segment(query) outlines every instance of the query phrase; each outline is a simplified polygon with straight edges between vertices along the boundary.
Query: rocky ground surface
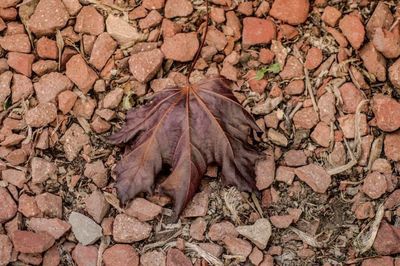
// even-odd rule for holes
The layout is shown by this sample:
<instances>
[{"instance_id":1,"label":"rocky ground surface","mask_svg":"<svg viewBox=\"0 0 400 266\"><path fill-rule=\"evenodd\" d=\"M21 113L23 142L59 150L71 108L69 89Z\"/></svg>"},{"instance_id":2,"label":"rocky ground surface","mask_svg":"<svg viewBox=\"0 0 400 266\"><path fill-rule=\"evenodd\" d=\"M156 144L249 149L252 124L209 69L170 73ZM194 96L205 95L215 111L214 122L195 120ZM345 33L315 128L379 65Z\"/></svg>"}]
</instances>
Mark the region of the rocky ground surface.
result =
<instances>
[{"instance_id":1,"label":"rocky ground surface","mask_svg":"<svg viewBox=\"0 0 400 266\"><path fill-rule=\"evenodd\" d=\"M115 179L112 170L124 150L107 144L106 138L123 124L127 110L144 103L152 94L169 86L185 84L188 68L199 46L206 20L206 3L202 0L0 0L0 265L76 265L80 266L165 265L363 265L398 266L400 250L400 58L400 6L396 1L344 0L270 0L266 1L210 0L210 24L204 48L189 81L194 82L219 74L237 84L234 94L246 109L253 114L264 133L253 134L253 141L267 156L256 165L256 181L260 193L249 194L220 186L218 169L210 167L201 188L178 222L171 224L172 209L169 198L156 194L137 198L126 207L121 207L114 188Z\"/></svg>"}]
</instances>

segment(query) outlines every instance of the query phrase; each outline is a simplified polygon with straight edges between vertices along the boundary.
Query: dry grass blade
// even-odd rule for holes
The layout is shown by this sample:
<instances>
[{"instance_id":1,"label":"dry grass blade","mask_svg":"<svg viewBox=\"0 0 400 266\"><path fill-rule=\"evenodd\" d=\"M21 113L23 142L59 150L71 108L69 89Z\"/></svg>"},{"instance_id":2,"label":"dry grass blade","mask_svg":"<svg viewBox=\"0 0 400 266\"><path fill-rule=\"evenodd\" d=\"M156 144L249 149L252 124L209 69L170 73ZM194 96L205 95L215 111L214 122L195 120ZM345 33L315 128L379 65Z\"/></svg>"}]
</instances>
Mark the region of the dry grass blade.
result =
<instances>
[{"instance_id":1,"label":"dry grass blade","mask_svg":"<svg viewBox=\"0 0 400 266\"><path fill-rule=\"evenodd\" d=\"M98 250L97 261L96 265L98 266L102 266L103 258L103 253L107 248L110 244L111 241L109 236L104 236L101 238L101 242Z\"/></svg>"},{"instance_id":2,"label":"dry grass blade","mask_svg":"<svg viewBox=\"0 0 400 266\"><path fill-rule=\"evenodd\" d=\"M126 212L120 206L120 202L117 197L113 194L105 192L104 191L104 196L107 202L115 208L118 212L122 213Z\"/></svg>"},{"instance_id":3,"label":"dry grass blade","mask_svg":"<svg viewBox=\"0 0 400 266\"><path fill-rule=\"evenodd\" d=\"M185 242L185 246L190 250L194 251L195 252L202 258L212 265L218 266L222 266L224 265L223 262L216 257L206 251L195 244L187 242Z\"/></svg>"},{"instance_id":4,"label":"dry grass blade","mask_svg":"<svg viewBox=\"0 0 400 266\"><path fill-rule=\"evenodd\" d=\"M27 25L28 21L30 17L34 12L35 9L39 2L39 0L33 0L29 1L29 0L22 3L21 2L18 12L18 14L24 26L26 31L28 34L32 48L35 49L34 44L32 33Z\"/></svg>"},{"instance_id":5,"label":"dry grass blade","mask_svg":"<svg viewBox=\"0 0 400 266\"><path fill-rule=\"evenodd\" d=\"M185 248L196 253L198 256L204 259L209 263L212 265L219 266L223 266L224 264L223 262L216 257L206 251L197 245L192 243L186 242L185 243ZM167 249L167 248L176 247L177 243L178 242L174 241L166 244L164 248Z\"/></svg>"},{"instance_id":6,"label":"dry grass blade","mask_svg":"<svg viewBox=\"0 0 400 266\"><path fill-rule=\"evenodd\" d=\"M223 198L225 205L229 211L231 215L231 219L235 222L236 225L241 224L241 221L239 215L239 209L241 205L241 198L242 200L240 193L233 187L223 191Z\"/></svg>"},{"instance_id":7,"label":"dry grass blade","mask_svg":"<svg viewBox=\"0 0 400 266\"><path fill-rule=\"evenodd\" d=\"M170 237L168 239L156 242L145 245L142 249L143 252L145 252L152 249L164 246L172 242L169 242L173 239L175 239L183 233L181 232L183 231L179 230Z\"/></svg>"},{"instance_id":8,"label":"dry grass blade","mask_svg":"<svg viewBox=\"0 0 400 266\"><path fill-rule=\"evenodd\" d=\"M62 36L60 30L57 30L56 35L56 42L58 50L58 68L59 72L61 68L61 62L62 54L65 44Z\"/></svg>"},{"instance_id":9,"label":"dry grass blade","mask_svg":"<svg viewBox=\"0 0 400 266\"><path fill-rule=\"evenodd\" d=\"M355 117L355 141L354 146L356 147L354 152L349 148L347 142L345 141L346 147L347 145L350 155L351 159L347 164L330 169L327 170L328 174L333 175L338 174L352 168L355 164L356 165L361 155L362 150L361 143L361 135L360 122L361 110L364 104L368 102L367 100L362 100L357 107Z\"/></svg>"},{"instance_id":10,"label":"dry grass blade","mask_svg":"<svg viewBox=\"0 0 400 266\"><path fill-rule=\"evenodd\" d=\"M374 242L381 222L384 215L384 204L381 204L378 208L378 209L376 213L375 218L371 225L364 228L356 238L353 243L357 251L361 254L362 254L368 251L372 246ZM368 227L370 229L367 231Z\"/></svg>"},{"instance_id":11,"label":"dry grass blade","mask_svg":"<svg viewBox=\"0 0 400 266\"><path fill-rule=\"evenodd\" d=\"M312 236L294 227L289 227L290 230L297 234L302 241L307 244L313 247L318 248L322 248L324 245L316 240L315 237Z\"/></svg>"},{"instance_id":12,"label":"dry grass blade","mask_svg":"<svg viewBox=\"0 0 400 266\"><path fill-rule=\"evenodd\" d=\"M375 160L379 158L382 152L384 138L384 134L381 134L379 137L374 140L371 147L369 159L367 167L368 170L371 169L372 165L373 164Z\"/></svg>"}]
</instances>

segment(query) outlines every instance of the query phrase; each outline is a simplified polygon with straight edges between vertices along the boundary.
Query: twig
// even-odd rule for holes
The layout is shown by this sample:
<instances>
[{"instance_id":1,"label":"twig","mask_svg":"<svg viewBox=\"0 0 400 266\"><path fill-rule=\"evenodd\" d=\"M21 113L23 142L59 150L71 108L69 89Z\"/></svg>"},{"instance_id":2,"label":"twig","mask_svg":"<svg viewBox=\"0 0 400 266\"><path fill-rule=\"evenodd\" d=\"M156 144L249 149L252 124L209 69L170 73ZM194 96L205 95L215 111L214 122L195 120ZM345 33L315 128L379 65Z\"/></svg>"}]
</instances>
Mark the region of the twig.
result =
<instances>
[{"instance_id":1,"label":"twig","mask_svg":"<svg viewBox=\"0 0 400 266\"><path fill-rule=\"evenodd\" d=\"M362 254L369 250L372 246L374 242L381 222L384 215L384 204L381 204L378 208L375 218L371 225L369 230L367 231L366 231L368 227L365 227L356 238L353 243L359 253Z\"/></svg>"}]
</instances>

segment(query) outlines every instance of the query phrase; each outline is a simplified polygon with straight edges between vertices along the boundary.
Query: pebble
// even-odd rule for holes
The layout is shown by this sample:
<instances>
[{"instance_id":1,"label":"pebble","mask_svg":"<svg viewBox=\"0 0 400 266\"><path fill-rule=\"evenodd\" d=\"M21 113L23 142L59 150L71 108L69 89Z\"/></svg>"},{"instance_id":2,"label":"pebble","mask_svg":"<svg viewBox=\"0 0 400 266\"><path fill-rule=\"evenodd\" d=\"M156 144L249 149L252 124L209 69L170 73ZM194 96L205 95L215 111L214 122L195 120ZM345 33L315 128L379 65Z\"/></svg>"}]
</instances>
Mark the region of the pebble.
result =
<instances>
[{"instance_id":1,"label":"pebble","mask_svg":"<svg viewBox=\"0 0 400 266\"><path fill-rule=\"evenodd\" d=\"M71 225L64 221L57 218L53 218L49 219L45 218L31 218L28 222L28 227L37 233L44 232L46 232L52 236L56 240L62 237L66 232L70 230L71 226Z\"/></svg>"},{"instance_id":2,"label":"pebble","mask_svg":"<svg viewBox=\"0 0 400 266\"><path fill-rule=\"evenodd\" d=\"M61 92L58 96L58 107L60 111L64 114L65 114L69 113L72 109L76 101L78 96L73 92L69 90L68 90Z\"/></svg>"},{"instance_id":3,"label":"pebble","mask_svg":"<svg viewBox=\"0 0 400 266\"><path fill-rule=\"evenodd\" d=\"M1 74L0 75L0 110L3 110L3 106L5 101L10 94L11 92L10 85L11 87L11 82L13 77L13 73L11 71L7 71Z\"/></svg>"},{"instance_id":4,"label":"pebble","mask_svg":"<svg viewBox=\"0 0 400 266\"><path fill-rule=\"evenodd\" d=\"M125 214L118 214L115 218L113 228L113 236L115 241L119 243L131 243L140 241L148 238L152 230L152 226L146 223L140 221L133 217L131 217Z\"/></svg>"},{"instance_id":5,"label":"pebble","mask_svg":"<svg viewBox=\"0 0 400 266\"><path fill-rule=\"evenodd\" d=\"M99 71L101 71L106 64L108 60L114 52L117 47L117 44L115 40L107 33L103 33L99 35L94 43L93 47L89 61L89 63L93 66Z\"/></svg>"},{"instance_id":6,"label":"pebble","mask_svg":"<svg viewBox=\"0 0 400 266\"><path fill-rule=\"evenodd\" d=\"M199 241L203 241L204 239L204 233L206 229L207 225L207 223L204 218L200 217L197 217L192 223L190 227L190 236L194 239Z\"/></svg>"},{"instance_id":7,"label":"pebble","mask_svg":"<svg viewBox=\"0 0 400 266\"><path fill-rule=\"evenodd\" d=\"M362 187L362 191L368 196L373 199L377 199L379 198L386 192L387 188L387 184L386 179L384 175L378 172L371 172L365 177L364 182Z\"/></svg>"},{"instance_id":8,"label":"pebble","mask_svg":"<svg viewBox=\"0 0 400 266\"><path fill-rule=\"evenodd\" d=\"M91 217L98 223L100 224L103 219L108 212L110 208L110 205L106 200L102 192L98 190L95 190L90 196L86 198L85 202L86 210Z\"/></svg>"},{"instance_id":9,"label":"pebble","mask_svg":"<svg viewBox=\"0 0 400 266\"><path fill-rule=\"evenodd\" d=\"M308 0L275 0L272 5L271 9L269 13L272 17L293 25L298 25L303 23L307 20L308 14L310 8L310 4Z\"/></svg>"},{"instance_id":10,"label":"pebble","mask_svg":"<svg viewBox=\"0 0 400 266\"><path fill-rule=\"evenodd\" d=\"M162 212L162 208L159 206L145 199L141 198L135 198L129 205L125 212L128 215L134 217L143 222L152 220L156 217Z\"/></svg>"},{"instance_id":11,"label":"pebble","mask_svg":"<svg viewBox=\"0 0 400 266\"><path fill-rule=\"evenodd\" d=\"M129 68L134 78L140 82L144 83L150 81L157 73L161 68L164 56L160 49L155 49L150 51L140 52L132 55L129 59Z\"/></svg>"},{"instance_id":12,"label":"pebble","mask_svg":"<svg viewBox=\"0 0 400 266\"><path fill-rule=\"evenodd\" d=\"M85 145L89 143L89 138L84 131L79 125L74 123L67 130L61 140L67 160L70 161L74 160L76 158L83 147Z\"/></svg>"},{"instance_id":13,"label":"pebble","mask_svg":"<svg viewBox=\"0 0 400 266\"><path fill-rule=\"evenodd\" d=\"M141 255L140 260L140 264L144 266L165 266L166 261L166 257L164 253L162 251L152 250L153 251L149 251Z\"/></svg>"},{"instance_id":14,"label":"pebble","mask_svg":"<svg viewBox=\"0 0 400 266\"><path fill-rule=\"evenodd\" d=\"M330 124L330 122L334 122L336 120L335 116L336 112L336 98L334 94L330 92L327 92L321 96L318 100L317 107L318 105L320 120L326 123L326 124Z\"/></svg>"},{"instance_id":15,"label":"pebble","mask_svg":"<svg viewBox=\"0 0 400 266\"><path fill-rule=\"evenodd\" d=\"M373 247L378 254L381 255L390 255L400 253L400 228L389 224L389 223L384 220L382 220L374 242Z\"/></svg>"},{"instance_id":16,"label":"pebble","mask_svg":"<svg viewBox=\"0 0 400 266\"><path fill-rule=\"evenodd\" d=\"M255 244L257 247L263 250L265 249L272 233L272 230L270 222L265 218L261 218L263 219L259 219L252 225L248 225L240 226L236 227L237 232L241 235L245 237Z\"/></svg>"},{"instance_id":17,"label":"pebble","mask_svg":"<svg viewBox=\"0 0 400 266\"><path fill-rule=\"evenodd\" d=\"M0 187L0 202L3 202L0 206L0 222L1 224L6 222L13 218L16 215L17 211L17 206L15 202L6 188Z\"/></svg>"},{"instance_id":18,"label":"pebble","mask_svg":"<svg viewBox=\"0 0 400 266\"><path fill-rule=\"evenodd\" d=\"M331 127L326 124L327 123L321 122L317 124L310 136L313 141L319 145L326 148L330 146L330 142L333 141L330 136L331 134Z\"/></svg>"},{"instance_id":19,"label":"pebble","mask_svg":"<svg viewBox=\"0 0 400 266\"><path fill-rule=\"evenodd\" d=\"M136 28L135 28L125 20L123 18L110 14L107 18L106 23L107 31L113 38L115 40L121 45L129 44L143 39L144 36L140 33L139 34Z\"/></svg>"},{"instance_id":20,"label":"pebble","mask_svg":"<svg viewBox=\"0 0 400 266\"><path fill-rule=\"evenodd\" d=\"M102 233L102 228L92 220L86 216L76 212L72 212L69 217L68 221L72 228L72 232L73 232L76 239L83 245L90 245L95 243L99 239L103 236Z\"/></svg>"},{"instance_id":21,"label":"pebble","mask_svg":"<svg viewBox=\"0 0 400 266\"><path fill-rule=\"evenodd\" d=\"M284 155L284 161L287 166L302 166L307 164L307 157L303 150L288 150Z\"/></svg>"},{"instance_id":22,"label":"pebble","mask_svg":"<svg viewBox=\"0 0 400 266\"><path fill-rule=\"evenodd\" d=\"M400 59L397 59L389 68L389 78L394 87L395 87L398 89L400 89Z\"/></svg>"},{"instance_id":23,"label":"pebble","mask_svg":"<svg viewBox=\"0 0 400 266\"><path fill-rule=\"evenodd\" d=\"M12 35L7 35L3 37L0 38L0 45L4 50L8 51L24 53L30 53L31 51L31 46L29 38L27 34L14 34Z\"/></svg>"},{"instance_id":24,"label":"pebble","mask_svg":"<svg viewBox=\"0 0 400 266\"><path fill-rule=\"evenodd\" d=\"M294 124L297 129L311 129L319 122L318 115L319 114L314 111L313 107L305 107L307 108L303 108L296 112L293 118L293 120Z\"/></svg>"},{"instance_id":25,"label":"pebble","mask_svg":"<svg viewBox=\"0 0 400 266\"><path fill-rule=\"evenodd\" d=\"M225 13L224 9L216 7L212 7L210 12L210 16L211 20L215 22L217 24L223 23L224 22L226 18L225 17Z\"/></svg>"},{"instance_id":26,"label":"pebble","mask_svg":"<svg viewBox=\"0 0 400 266\"><path fill-rule=\"evenodd\" d=\"M269 187L273 182L275 178L275 161L272 155L266 155L266 157L262 160L257 161L255 168L256 178L256 185L258 190L263 190Z\"/></svg>"},{"instance_id":27,"label":"pebble","mask_svg":"<svg viewBox=\"0 0 400 266\"><path fill-rule=\"evenodd\" d=\"M11 86L12 96L12 102L15 103L30 96L33 92L33 86L31 80L27 77L23 75L17 74L16 73L13 75L12 88Z\"/></svg>"},{"instance_id":28,"label":"pebble","mask_svg":"<svg viewBox=\"0 0 400 266\"><path fill-rule=\"evenodd\" d=\"M326 6L321 17L322 21L324 22L331 27L335 27L342 14L341 13L338 9L332 6Z\"/></svg>"},{"instance_id":29,"label":"pebble","mask_svg":"<svg viewBox=\"0 0 400 266\"><path fill-rule=\"evenodd\" d=\"M11 239L15 250L22 253L27 253L31 254L44 252L53 246L55 239L51 235L46 232L40 232L36 233L29 231L22 231L18 230L14 232L13 231Z\"/></svg>"},{"instance_id":30,"label":"pebble","mask_svg":"<svg viewBox=\"0 0 400 266\"><path fill-rule=\"evenodd\" d=\"M392 257L388 256L384 256L382 257L372 258L363 260L361 266L373 266L377 265L384 266L393 266L394 264L394 260ZM397 266L397 265L398 264L394 265Z\"/></svg>"},{"instance_id":31,"label":"pebble","mask_svg":"<svg viewBox=\"0 0 400 266\"><path fill-rule=\"evenodd\" d=\"M55 177L57 169L54 163L48 161L39 157L33 157L31 161L31 168L32 182L33 184L37 184L45 182L48 178Z\"/></svg>"},{"instance_id":32,"label":"pebble","mask_svg":"<svg viewBox=\"0 0 400 266\"><path fill-rule=\"evenodd\" d=\"M165 0L143 0L142 2L142 6L147 9L149 10L156 9L162 9L165 5Z\"/></svg>"},{"instance_id":33,"label":"pebble","mask_svg":"<svg viewBox=\"0 0 400 266\"><path fill-rule=\"evenodd\" d=\"M275 144L279 146L286 147L288 144L288 140L285 135L276 130L272 128L271 127L268 131L267 136L270 141Z\"/></svg>"},{"instance_id":34,"label":"pebble","mask_svg":"<svg viewBox=\"0 0 400 266\"><path fill-rule=\"evenodd\" d=\"M45 266L56 266L60 265L61 259L60 253L57 247L58 246L53 246L53 247L46 251L43 257L43 261L42 265Z\"/></svg>"},{"instance_id":35,"label":"pebble","mask_svg":"<svg viewBox=\"0 0 400 266\"><path fill-rule=\"evenodd\" d=\"M106 186L108 181L107 169L105 167L102 161L100 160L96 160L96 161L89 163L85 165L84 176L88 177L89 178L95 183L97 187L102 188Z\"/></svg>"},{"instance_id":36,"label":"pebble","mask_svg":"<svg viewBox=\"0 0 400 266\"><path fill-rule=\"evenodd\" d=\"M1 0L0 7L1 8L15 7L18 3L19 2L21 1L19 0L3 0L2 2Z\"/></svg>"},{"instance_id":37,"label":"pebble","mask_svg":"<svg viewBox=\"0 0 400 266\"><path fill-rule=\"evenodd\" d=\"M144 30L147 29L154 27L160 24L163 19L163 18L160 13L156 10L152 10L147 16L139 21L139 25L140 29Z\"/></svg>"},{"instance_id":38,"label":"pebble","mask_svg":"<svg viewBox=\"0 0 400 266\"><path fill-rule=\"evenodd\" d=\"M41 103L53 102L56 98L59 93L63 91L72 89L73 83L64 75L60 73L56 72L52 72L41 77L38 82L34 83L34 88L38 101Z\"/></svg>"},{"instance_id":39,"label":"pebble","mask_svg":"<svg viewBox=\"0 0 400 266\"><path fill-rule=\"evenodd\" d=\"M312 70L316 68L322 63L323 59L323 55L322 50L316 47L313 47L308 50L305 63L304 65L307 69Z\"/></svg>"},{"instance_id":40,"label":"pebble","mask_svg":"<svg viewBox=\"0 0 400 266\"><path fill-rule=\"evenodd\" d=\"M77 266L93 266L97 265L97 261L98 251L97 247L93 246L86 246L79 244L78 243L72 252L72 257Z\"/></svg>"},{"instance_id":41,"label":"pebble","mask_svg":"<svg viewBox=\"0 0 400 266\"><path fill-rule=\"evenodd\" d=\"M84 33L93 35L97 36L104 32L105 25L103 16L98 12L94 6L88 5L90 6L84 6L80 11L76 18L76 22L74 28L75 31L79 33Z\"/></svg>"},{"instance_id":42,"label":"pebble","mask_svg":"<svg viewBox=\"0 0 400 266\"><path fill-rule=\"evenodd\" d=\"M223 221L221 222L212 224L209 229L208 236L212 241L221 241L226 236L238 237L238 233L235 227L231 222L227 221Z\"/></svg>"},{"instance_id":43,"label":"pebble","mask_svg":"<svg viewBox=\"0 0 400 266\"><path fill-rule=\"evenodd\" d=\"M32 66L32 71L39 76L42 76L49 73L57 71L58 67L58 63L56 61L52 60L37 60Z\"/></svg>"},{"instance_id":44,"label":"pebble","mask_svg":"<svg viewBox=\"0 0 400 266\"><path fill-rule=\"evenodd\" d=\"M105 250L103 254L103 259L105 266L139 266L139 256L138 254L132 246L123 244L117 244Z\"/></svg>"},{"instance_id":45,"label":"pebble","mask_svg":"<svg viewBox=\"0 0 400 266\"><path fill-rule=\"evenodd\" d=\"M59 196L46 192L36 196L35 198L37 205L41 212L45 217L56 218L57 218L61 219L63 210L62 203L62 198Z\"/></svg>"},{"instance_id":46,"label":"pebble","mask_svg":"<svg viewBox=\"0 0 400 266\"><path fill-rule=\"evenodd\" d=\"M193 197L192 201L188 204L183 212L182 217L187 217L185 218L192 217L201 217L206 215L207 214L209 201L210 193L209 189L206 189L198 193Z\"/></svg>"},{"instance_id":47,"label":"pebble","mask_svg":"<svg viewBox=\"0 0 400 266\"><path fill-rule=\"evenodd\" d=\"M63 28L67 23L69 19L69 14L61 0L41 0L36 7L34 13L30 17L28 23L28 27L34 34L38 36L54 34L58 30Z\"/></svg>"},{"instance_id":48,"label":"pebble","mask_svg":"<svg viewBox=\"0 0 400 266\"><path fill-rule=\"evenodd\" d=\"M82 6L79 1L80 0L62 0L68 12L71 16L76 16L79 12L82 7Z\"/></svg>"},{"instance_id":49,"label":"pebble","mask_svg":"<svg viewBox=\"0 0 400 266\"><path fill-rule=\"evenodd\" d=\"M252 246L248 241L238 238L231 236L225 236L223 240L225 246L229 254L233 255L242 256L246 259L250 254L252 250ZM260 240L256 239L254 240L261 245L263 244L258 242ZM248 235L248 232L244 231L245 234ZM264 233L263 233L263 234L267 235Z\"/></svg>"},{"instance_id":50,"label":"pebble","mask_svg":"<svg viewBox=\"0 0 400 266\"><path fill-rule=\"evenodd\" d=\"M1 170L2 179L15 186L18 188L22 189L25 183L28 181L26 177L26 173L23 171L22 171L15 169L7 169L2 171Z\"/></svg>"},{"instance_id":51,"label":"pebble","mask_svg":"<svg viewBox=\"0 0 400 266\"><path fill-rule=\"evenodd\" d=\"M1 234L0 235L0 265L9 265L10 261L11 263L12 253L12 247L13 249L12 243L8 237L7 235Z\"/></svg>"},{"instance_id":52,"label":"pebble","mask_svg":"<svg viewBox=\"0 0 400 266\"><path fill-rule=\"evenodd\" d=\"M365 31L364 26L360 19L358 15L352 13L348 15L345 15L339 22L339 27L342 32L355 50L357 50L360 48L364 41L365 35Z\"/></svg>"},{"instance_id":53,"label":"pebble","mask_svg":"<svg viewBox=\"0 0 400 266\"><path fill-rule=\"evenodd\" d=\"M190 0L168 0L165 5L164 12L165 17L168 18L181 17L185 17L189 15L193 12L193 6Z\"/></svg>"},{"instance_id":54,"label":"pebble","mask_svg":"<svg viewBox=\"0 0 400 266\"><path fill-rule=\"evenodd\" d=\"M260 50L259 57L258 59L260 63L268 65L268 64L272 63L275 56L275 54L269 49L265 48L261 48Z\"/></svg>"},{"instance_id":55,"label":"pebble","mask_svg":"<svg viewBox=\"0 0 400 266\"><path fill-rule=\"evenodd\" d=\"M86 95L92 88L94 84L98 77L95 71L87 65L85 61L80 54L72 56L66 65L66 76Z\"/></svg>"},{"instance_id":56,"label":"pebble","mask_svg":"<svg viewBox=\"0 0 400 266\"><path fill-rule=\"evenodd\" d=\"M216 28L213 26L209 28L206 38L206 43L207 45L215 47L218 51L221 51L226 47L227 43L227 39L224 33L220 31Z\"/></svg>"},{"instance_id":57,"label":"pebble","mask_svg":"<svg viewBox=\"0 0 400 266\"><path fill-rule=\"evenodd\" d=\"M7 63L9 67L13 69L18 73L22 74L28 77L31 77L32 73L32 65L36 57L32 54L27 54L16 52L9 52L8 54Z\"/></svg>"},{"instance_id":58,"label":"pebble","mask_svg":"<svg viewBox=\"0 0 400 266\"><path fill-rule=\"evenodd\" d=\"M199 47L199 42L197 38L197 34L193 32L189 33L177 33L171 37L165 38L163 43L161 47L161 50L165 56L166 59L171 59L175 61L184 62L191 61L194 57Z\"/></svg>"},{"instance_id":59,"label":"pebble","mask_svg":"<svg viewBox=\"0 0 400 266\"><path fill-rule=\"evenodd\" d=\"M388 160L393 160L391 161L399 162L400 160L400 132L396 132L398 133L394 133L388 134L386 135L384 141L384 153Z\"/></svg>"},{"instance_id":60,"label":"pebble","mask_svg":"<svg viewBox=\"0 0 400 266\"><path fill-rule=\"evenodd\" d=\"M73 108L73 113L78 117L82 117L88 120L91 119L97 104L97 101L88 96L88 97L83 98L83 97L78 98Z\"/></svg>"},{"instance_id":61,"label":"pebble","mask_svg":"<svg viewBox=\"0 0 400 266\"><path fill-rule=\"evenodd\" d=\"M379 1L374 11L368 21L366 28L367 35L370 40L372 40L374 36L375 32L377 28L382 28L388 30L392 25L394 21L394 18L389 8L386 3Z\"/></svg>"},{"instance_id":62,"label":"pebble","mask_svg":"<svg viewBox=\"0 0 400 266\"><path fill-rule=\"evenodd\" d=\"M35 198L27 195L28 194L22 194L19 199L18 210L21 213L26 217L29 218L33 217L37 217L41 215L41 212L37 205Z\"/></svg>"},{"instance_id":63,"label":"pebble","mask_svg":"<svg viewBox=\"0 0 400 266\"><path fill-rule=\"evenodd\" d=\"M262 44L266 44L270 43L274 39L276 39L276 27L273 21L269 19L262 19L254 17L247 17L243 19L243 24L242 43L244 47L249 47L253 45Z\"/></svg>"},{"instance_id":64,"label":"pebble","mask_svg":"<svg viewBox=\"0 0 400 266\"><path fill-rule=\"evenodd\" d=\"M382 54L378 52L374 46L370 41L368 44L364 45L364 47L360 50L359 54L363 62L366 69L372 74L380 81L382 81L382 82L386 80L386 61Z\"/></svg>"},{"instance_id":65,"label":"pebble","mask_svg":"<svg viewBox=\"0 0 400 266\"><path fill-rule=\"evenodd\" d=\"M385 29L379 28L378 27L375 31L374 36L372 41L375 48L387 58L394 59L400 56L400 34L398 30L393 32L391 32Z\"/></svg>"},{"instance_id":66,"label":"pebble","mask_svg":"<svg viewBox=\"0 0 400 266\"><path fill-rule=\"evenodd\" d=\"M341 116L337 119L342 130L344 137L348 139L352 139L355 138L355 115L353 114L349 114L347 115ZM362 113L361 115L360 113L360 121L359 128L361 137L362 136L366 135L368 132L368 128L367 119L366 115Z\"/></svg>"},{"instance_id":67,"label":"pebble","mask_svg":"<svg viewBox=\"0 0 400 266\"><path fill-rule=\"evenodd\" d=\"M395 99L389 96L381 94L375 94L372 99L372 109L375 116L376 121L376 125L382 130L388 132L392 132L400 128L400 103Z\"/></svg>"},{"instance_id":68,"label":"pebble","mask_svg":"<svg viewBox=\"0 0 400 266\"><path fill-rule=\"evenodd\" d=\"M166 266L191 266L193 265L190 260L183 252L178 249L174 248L170 248L167 253L166 260Z\"/></svg>"},{"instance_id":69,"label":"pebble","mask_svg":"<svg viewBox=\"0 0 400 266\"><path fill-rule=\"evenodd\" d=\"M287 228L291 225L293 221L293 217L290 215L274 215L269 217L273 226L277 228L284 229L282 228Z\"/></svg>"},{"instance_id":70,"label":"pebble","mask_svg":"<svg viewBox=\"0 0 400 266\"><path fill-rule=\"evenodd\" d=\"M279 74L282 79L285 80L289 80L295 78L299 78L303 77L304 73L303 72L303 66L301 62L294 56L290 56L292 55L288 56L287 61L283 69Z\"/></svg>"},{"instance_id":71,"label":"pebble","mask_svg":"<svg viewBox=\"0 0 400 266\"><path fill-rule=\"evenodd\" d=\"M294 176L295 176L293 168L284 166L280 166L277 168L276 175L276 180L278 181L288 183L286 184L291 185L293 182Z\"/></svg>"},{"instance_id":72,"label":"pebble","mask_svg":"<svg viewBox=\"0 0 400 266\"><path fill-rule=\"evenodd\" d=\"M44 59L54 59L54 60L58 58L58 48L56 43L57 42L46 37L41 37L36 43L36 49L38 56Z\"/></svg>"},{"instance_id":73,"label":"pebble","mask_svg":"<svg viewBox=\"0 0 400 266\"><path fill-rule=\"evenodd\" d=\"M42 127L47 125L56 119L57 115L57 110L56 106L52 103L40 103L35 107L31 109L30 109L26 112L25 119L26 124L32 127Z\"/></svg>"},{"instance_id":74,"label":"pebble","mask_svg":"<svg viewBox=\"0 0 400 266\"><path fill-rule=\"evenodd\" d=\"M356 208L354 212L355 213L355 217L360 220L371 218L373 218L375 215L374 205L370 202L363 202L365 203L360 203Z\"/></svg>"},{"instance_id":75,"label":"pebble","mask_svg":"<svg viewBox=\"0 0 400 266\"><path fill-rule=\"evenodd\" d=\"M361 91L357 88L356 88L354 84L350 82L343 84L339 89L340 94L343 102L342 109L344 113L355 113L358 106L363 99L364 101L364 97Z\"/></svg>"},{"instance_id":76,"label":"pebble","mask_svg":"<svg viewBox=\"0 0 400 266\"><path fill-rule=\"evenodd\" d=\"M117 108L123 98L124 92L122 88L117 88L113 90L109 92L108 92L104 98L103 103L103 107L107 109L113 109Z\"/></svg>"},{"instance_id":77,"label":"pebble","mask_svg":"<svg viewBox=\"0 0 400 266\"><path fill-rule=\"evenodd\" d=\"M320 193L325 193L331 183L331 178L324 168L318 165L314 164L308 164L308 165L300 167L295 169L295 173L299 178L301 180L309 185L315 192Z\"/></svg>"}]
</instances>

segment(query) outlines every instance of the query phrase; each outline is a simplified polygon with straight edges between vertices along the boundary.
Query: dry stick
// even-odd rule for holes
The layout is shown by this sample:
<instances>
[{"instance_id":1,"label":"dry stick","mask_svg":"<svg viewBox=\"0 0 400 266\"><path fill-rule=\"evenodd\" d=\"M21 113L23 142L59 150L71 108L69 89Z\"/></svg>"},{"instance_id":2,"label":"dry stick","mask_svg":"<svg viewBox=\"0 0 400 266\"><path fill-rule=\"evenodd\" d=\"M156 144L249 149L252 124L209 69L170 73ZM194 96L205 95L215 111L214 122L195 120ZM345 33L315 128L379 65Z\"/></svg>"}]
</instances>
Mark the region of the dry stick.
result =
<instances>
[{"instance_id":1,"label":"dry stick","mask_svg":"<svg viewBox=\"0 0 400 266\"><path fill-rule=\"evenodd\" d=\"M209 5L208 1L210 0L206 0L206 24L202 41L200 46L196 53L191 65L188 72L187 77L188 85L189 83L189 79L192 72L198 60L202 50L205 44L206 38L208 32L209 16L209 11L208 9Z\"/></svg>"}]
</instances>

